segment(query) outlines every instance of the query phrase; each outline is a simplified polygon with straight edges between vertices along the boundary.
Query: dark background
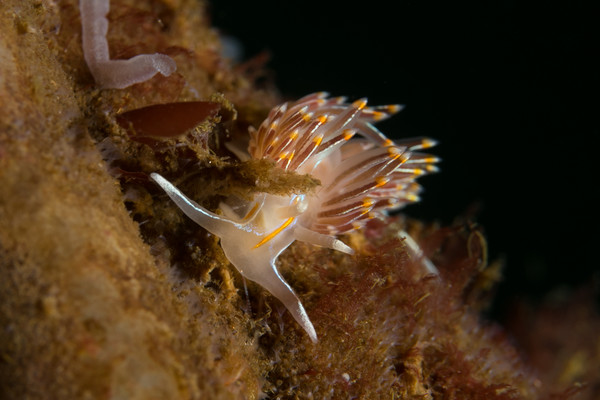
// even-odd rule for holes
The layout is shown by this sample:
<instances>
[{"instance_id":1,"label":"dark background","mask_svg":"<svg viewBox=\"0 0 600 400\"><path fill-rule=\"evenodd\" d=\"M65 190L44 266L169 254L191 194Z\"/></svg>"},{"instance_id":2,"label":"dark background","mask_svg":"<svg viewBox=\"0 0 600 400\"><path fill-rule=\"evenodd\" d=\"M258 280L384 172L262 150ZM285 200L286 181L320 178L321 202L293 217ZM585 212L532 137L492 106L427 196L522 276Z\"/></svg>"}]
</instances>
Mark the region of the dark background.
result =
<instances>
[{"instance_id":1,"label":"dark background","mask_svg":"<svg viewBox=\"0 0 600 400\"><path fill-rule=\"evenodd\" d=\"M268 65L282 94L293 99L318 90L356 98L368 96L370 105L397 103L405 104L405 111L377 126L390 137L430 136L441 142L432 152L442 157L441 173L421 180L425 188L422 203L405 209L405 214L425 220L448 223L471 208L479 208L476 220L484 226L492 259L502 257L506 263L504 282L500 285L491 314L501 320L514 299L538 300L554 289L578 287L598 281L598 207L599 202L597 164L599 73L598 13L591 1L537 2L522 0L354 2L348 1L260 1L256 2L213 0L210 11L214 25L241 42L246 60L266 50L272 57Z\"/></svg>"}]
</instances>

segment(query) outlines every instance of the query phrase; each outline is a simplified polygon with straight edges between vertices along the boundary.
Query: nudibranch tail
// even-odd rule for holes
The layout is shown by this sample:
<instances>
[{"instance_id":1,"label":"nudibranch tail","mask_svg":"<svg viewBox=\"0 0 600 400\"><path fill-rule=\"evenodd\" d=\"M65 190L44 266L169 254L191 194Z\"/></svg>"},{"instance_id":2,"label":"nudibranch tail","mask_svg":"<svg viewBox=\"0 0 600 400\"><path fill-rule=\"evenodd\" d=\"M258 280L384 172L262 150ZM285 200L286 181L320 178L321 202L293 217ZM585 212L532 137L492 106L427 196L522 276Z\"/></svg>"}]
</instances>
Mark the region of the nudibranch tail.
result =
<instances>
[{"instance_id":1,"label":"nudibranch tail","mask_svg":"<svg viewBox=\"0 0 600 400\"><path fill-rule=\"evenodd\" d=\"M328 248L342 252L350 255L354 254L354 250L341 241L335 238L334 236L322 234L313 230L307 229L301 226L298 226L295 231L296 239L297 240L316 245Z\"/></svg>"},{"instance_id":2,"label":"nudibranch tail","mask_svg":"<svg viewBox=\"0 0 600 400\"><path fill-rule=\"evenodd\" d=\"M127 60L111 60L109 56L109 49L106 37L108 29L108 21L106 17L109 11L109 0L80 0L79 4L82 28L82 41L85 60L96 82L104 88L112 88L121 89L148 80L158 73L168 76L176 70L176 64L172 58L163 54L141 54Z\"/></svg>"},{"instance_id":3,"label":"nudibranch tail","mask_svg":"<svg viewBox=\"0 0 600 400\"><path fill-rule=\"evenodd\" d=\"M399 234L399 237L403 239L409 253L413 257L420 261L427 273L435 275L439 275L439 272L431 260L424 255L423 251L418 244L406 231L402 230Z\"/></svg>"}]
</instances>

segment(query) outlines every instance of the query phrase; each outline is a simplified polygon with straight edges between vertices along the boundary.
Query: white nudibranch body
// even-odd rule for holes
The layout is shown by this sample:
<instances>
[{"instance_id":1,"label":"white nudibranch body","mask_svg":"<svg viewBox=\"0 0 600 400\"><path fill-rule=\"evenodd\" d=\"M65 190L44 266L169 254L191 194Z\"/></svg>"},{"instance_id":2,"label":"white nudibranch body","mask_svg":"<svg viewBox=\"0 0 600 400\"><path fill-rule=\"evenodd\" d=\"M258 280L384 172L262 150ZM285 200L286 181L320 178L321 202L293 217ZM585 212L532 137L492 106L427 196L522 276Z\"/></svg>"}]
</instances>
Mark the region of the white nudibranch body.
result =
<instances>
[{"instance_id":1,"label":"white nudibranch body","mask_svg":"<svg viewBox=\"0 0 600 400\"><path fill-rule=\"evenodd\" d=\"M82 41L85 60L97 84L104 88L110 88L121 89L148 80L158 73L167 76L171 75L176 69L175 61L169 56L162 54L141 54L127 60L111 60L109 56L109 49L106 37L108 29L108 21L106 17L109 11L109 0L80 0L79 4L82 28Z\"/></svg>"},{"instance_id":2,"label":"white nudibranch body","mask_svg":"<svg viewBox=\"0 0 600 400\"><path fill-rule=\"evenodd\" d=\"M298 240L352 254L353 250L335 236L363 227L368 219L418 200L421 187L414 181L417 177L436 170L437 157L414 151L433 146L435 141L424 138L405 140L394 143L373 126L372 122L383 119L400 110L400 106L366 107L366 100L362 99L350 104L345 103L345 98L328 98L326 93L317 93L305 97L294 103L286 103L274 108L258 130L251 130L248 154L241 157L258 159L265 158L273 161L277 167L303 174L310 173L322 183L313 193L282 196L263 193L256 194L251 202L229 199L221 204L222 216L205 209L187 197L163 177L155 173L150 175L191 219L221 239L221 245L227 257L243 276L258 283L281 301L307 333L313 342L318 341L315 329L299 299L277 270L275 260L293 241ZM350 140L356 133L364 138Z\"/></svg>"}]
</instances>

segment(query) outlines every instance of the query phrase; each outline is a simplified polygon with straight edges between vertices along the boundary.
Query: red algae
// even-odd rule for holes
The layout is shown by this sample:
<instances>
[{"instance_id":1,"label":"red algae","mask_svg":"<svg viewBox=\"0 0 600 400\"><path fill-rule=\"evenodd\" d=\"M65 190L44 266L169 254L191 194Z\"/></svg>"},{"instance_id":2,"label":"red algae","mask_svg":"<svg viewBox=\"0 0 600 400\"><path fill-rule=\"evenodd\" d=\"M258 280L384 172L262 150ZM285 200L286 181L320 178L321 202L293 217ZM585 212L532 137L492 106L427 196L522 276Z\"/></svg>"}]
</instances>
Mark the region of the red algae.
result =
<instances>
[{"instance_id":1,"label":"red algae","mask_svg":"<svg viewBox=\"0 0 600 400\"><path fill-rule=\"evenodd\" d=\"M170 138L179 136L196 127L207 118L216 115L220 108L219 104L211 102L199 101L194 102L178 102L153 105L132 110L117 115L116 119L117 123L129 133L132 140L136 140L140 138Z\"/></svg>"}]
</instances>

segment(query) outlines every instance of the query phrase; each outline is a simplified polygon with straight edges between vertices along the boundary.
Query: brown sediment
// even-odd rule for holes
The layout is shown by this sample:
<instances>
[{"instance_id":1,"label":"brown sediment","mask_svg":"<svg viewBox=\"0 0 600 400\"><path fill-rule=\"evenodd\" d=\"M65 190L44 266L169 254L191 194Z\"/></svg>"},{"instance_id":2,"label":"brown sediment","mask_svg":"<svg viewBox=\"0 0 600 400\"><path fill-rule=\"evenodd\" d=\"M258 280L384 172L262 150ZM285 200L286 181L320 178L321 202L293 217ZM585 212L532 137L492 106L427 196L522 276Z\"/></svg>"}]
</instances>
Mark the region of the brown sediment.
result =
<instances>
[{"instance_id":1,"label":"brown sediment","mask_svg":"<svg viewBox=\"0 0 600 400\"><path fill-rule=\"evenodd\" d=\"M195 65L203 54L219 51L215 36L203 22L201 9L195 1L158 2L112 1L109 41L116 55L129 46L136 51L163 51L166 43L185 46L190 52L175 54L180 74L168 79L158 78L122 91L97 91L85 66L80 43L77 2L2 1L0 47L0 268L2 272L0 311L0 392L3 398L126 398L130 399L223 398L258 398L264 378L261 370L268 362L245 330L231 330L231 326L244 326L246 318L235 301L220 301L225 295L180 278L167 258L153 257L151 247L142 240L137 223L129 216L119 182L110 175L111 167L103 160L96 144L106 139L116 142L114 150L125 158L142 157L152 151L126 142L114 121L118 111L172 100L193 100L192 95L182 88L183 75L194 68L193 76L203 99L216 92L225 92L212 73ZM145 27L144 32L125 32L132 18ZM157 14L168 16L169 27L155 24ZM193 25L198 39L192 47L191 32L180 31ZM135 166L159 163L148 158L140 162L124 163ZM237 81L221 70L228 87ZM151 197L145 196L145 210L150 210ZM192 152L209 152L199 144Z\"/></svg>"},{"instance_id":2,"label":"brown sediment","mask_svg":"<svg viewBox=\"0 0 600 400\"><path fill-rule=\"evenodd\" d=\"M140 53L164 52L174 58L179 69L170 77L160 76L123 90L97 90L82 57L77 1L4 0L0 5L0 394L3 398L44 399L88 398L167 399L276 398L534 399L546 397L567 398L578 388L572 384L588 375L565 372L561 386L550 389L526 363L498 326L481 323L478 314L498 277L499 264L487 265L482 233L468 224L445 228L411 225L411 231L440 270L440 277L426 276L422 265L408 254L398 233L407 225L402 220L372 221L365 230L343 238L359 251L355 257L296 242L279 259L280 270L302 299L321 339L314 345L281 305L255 283L244 282L220 249L217 239L187 219L147 177L151 171L164 174L195 200L214 210L225 195L246 198L260 190L271 193L308 192L320 183L312 178L281 171L265 160L238 162L223 142L244 137L250 124L256 128L279 99L275 90L257 89L243 68L234 69L220 57L218 38L210 27L201 2L190 0L112 0L108 38L113 58L127 58ZM155 104L186 101L219 102L219 110L182 134L148 143L134 142L115 119L121 113Z\"/></svg>"}]
</instances>

